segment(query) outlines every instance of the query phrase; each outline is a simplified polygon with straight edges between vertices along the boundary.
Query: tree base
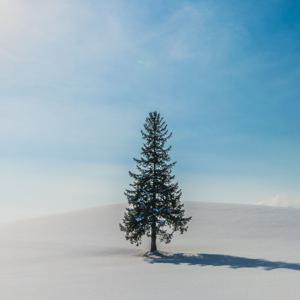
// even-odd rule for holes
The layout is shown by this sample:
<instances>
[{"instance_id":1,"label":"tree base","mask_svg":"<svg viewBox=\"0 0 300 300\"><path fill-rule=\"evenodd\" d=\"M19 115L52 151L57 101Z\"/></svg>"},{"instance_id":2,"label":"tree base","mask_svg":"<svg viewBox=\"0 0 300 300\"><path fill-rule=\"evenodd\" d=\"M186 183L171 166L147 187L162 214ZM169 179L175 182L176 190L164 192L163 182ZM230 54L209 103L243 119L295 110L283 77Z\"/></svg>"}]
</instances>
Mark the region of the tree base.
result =
<instances>
[{"instance_id":1,"label":"tree base","mask_svg":"<svg viewBox=\"0 0 300 300\"><path fill-rule=\"evenodd\" d=\"M150 258L159 257L164 257L165 255L165 253L163 252L161 252L157 250L156 251L152 251L151 253L151 251L147 251L144 255L144 257L152 257Z\"/></svg>"}]
</instances>

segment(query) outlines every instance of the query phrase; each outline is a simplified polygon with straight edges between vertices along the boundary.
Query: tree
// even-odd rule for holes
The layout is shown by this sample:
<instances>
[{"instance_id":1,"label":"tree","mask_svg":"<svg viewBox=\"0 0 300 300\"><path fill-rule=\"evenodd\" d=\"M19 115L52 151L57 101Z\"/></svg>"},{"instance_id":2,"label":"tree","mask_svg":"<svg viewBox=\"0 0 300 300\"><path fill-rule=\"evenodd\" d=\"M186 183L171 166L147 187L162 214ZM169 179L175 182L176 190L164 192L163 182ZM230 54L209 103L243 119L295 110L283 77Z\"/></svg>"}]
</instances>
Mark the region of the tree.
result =
<instances>
[{"instance_id":1,"label":"tree","mask_svg":"<svg viewBox=\"0 0 300 300\"><path fill-rule=\"evenodd\" d=\"M125 232L125 238L133 244L140 245L143 236L151 237L151 247L150 252L157 251L156 241L158 237L161 242L169 243L171 240L175 231L179 231L182 235L187 229L187 224L191 219L191 217L184 217L184 206L180 201L182 193L174 179L175 177L172 173L172 169L176 162L171 162L170 155L171 146L166 146L166 143L172 135L167 128L167 124L157 111L149 113L144 125L144 130L140 130L144 141L139 159L134 158L136 165L136 173L129 171L130 176L134 182L130 184L130 188L125 191L129 206L126 210L120 229Z\"/></svg>"}]
</instances>

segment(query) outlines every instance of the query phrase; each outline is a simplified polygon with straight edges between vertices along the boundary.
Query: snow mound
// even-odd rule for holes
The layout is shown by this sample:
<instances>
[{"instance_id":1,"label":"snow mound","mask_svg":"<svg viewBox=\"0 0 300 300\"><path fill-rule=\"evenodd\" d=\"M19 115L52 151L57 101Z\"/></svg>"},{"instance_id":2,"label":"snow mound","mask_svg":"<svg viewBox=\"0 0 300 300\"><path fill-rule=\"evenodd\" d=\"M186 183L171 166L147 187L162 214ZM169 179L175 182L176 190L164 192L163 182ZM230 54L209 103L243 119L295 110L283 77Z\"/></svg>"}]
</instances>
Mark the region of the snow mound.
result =
<instances>
[{"instance_id":1,"label":"snow mound","mask_svg":"<svg viewBox=\"0 0 300 300\"><path fill-rule=\"evenodd\" d=\"M149 249L149 241L145 239L140 249L126 242L118 225L124 213L125 205L112 205L21 221L0 226L0 299L11 300L90 299L192 299L300 299L300 288L298 283L300 276L300 210L293 208L277 208L273 207L187 202L186 206L187 214L193 217L188 232L183 235L176 235L169 245L158 245L160 253L143 256Z\"/></svg>"}]
</instances>

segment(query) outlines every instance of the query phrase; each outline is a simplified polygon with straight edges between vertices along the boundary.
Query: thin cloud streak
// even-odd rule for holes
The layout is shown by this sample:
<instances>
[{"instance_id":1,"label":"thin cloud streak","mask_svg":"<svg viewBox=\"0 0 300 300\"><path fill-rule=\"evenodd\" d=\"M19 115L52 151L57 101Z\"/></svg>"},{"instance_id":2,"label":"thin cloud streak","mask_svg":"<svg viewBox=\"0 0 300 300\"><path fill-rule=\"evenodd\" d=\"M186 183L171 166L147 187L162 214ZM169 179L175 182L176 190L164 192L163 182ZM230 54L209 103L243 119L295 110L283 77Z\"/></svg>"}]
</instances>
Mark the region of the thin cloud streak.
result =
<instances>
[{"instance_id":1,"label":"thin cloud streak","mask_svg":"<svg viewBox=\"0 0 300 300\"><path fill-rule=\"evenodd\" d=\"M184 188L184 194L187 200L244 202L254 203L280 195L286 195L290 199L300 199L297 179L300 175L297 156L299 145L299 91L298 86L299 62L299 17L289 12L289 5L279 1L270 8L258 1L253 3L211 2L172 1L166 4L135 1L125 4L121 1L44 1L0 0L0 101L0 130L2 179L11 187L11 193L5 188L6 199L10 198L12 209L28 201L27 210L31 211L30 199L14 193L13 182L21 184L24 174L19 166L26 162L34 170L45 164L45 168L28 177L24 190L26 196L48 194L61 199L60 205L48 196L46 203L53 202L60 209L78 205L89 205L84 198L85 192L99 204L114 197L97 190L96 181L104 192L122 186L123 175L116 179L109 171L106 179L80 170L79 165L86 164L105 170L119 166L124 177L133 165L131 157L138 155L141 143L139 131L148 112L156 109L160 111L173 131L173 158L179 161L176 172ZM50 181L59 193L48 192ZM67 182L66 192L58 182ZM249 12L255 3L255 9L250 18ZM53 173L49 168L50 164L57 170ZM72 180L77 185L72 193ZM74 167L76 176L70 176ZM43 174L40 182L37 174ZM63 194L65 201L58 197Z\"/></svg>"}]
</instances>

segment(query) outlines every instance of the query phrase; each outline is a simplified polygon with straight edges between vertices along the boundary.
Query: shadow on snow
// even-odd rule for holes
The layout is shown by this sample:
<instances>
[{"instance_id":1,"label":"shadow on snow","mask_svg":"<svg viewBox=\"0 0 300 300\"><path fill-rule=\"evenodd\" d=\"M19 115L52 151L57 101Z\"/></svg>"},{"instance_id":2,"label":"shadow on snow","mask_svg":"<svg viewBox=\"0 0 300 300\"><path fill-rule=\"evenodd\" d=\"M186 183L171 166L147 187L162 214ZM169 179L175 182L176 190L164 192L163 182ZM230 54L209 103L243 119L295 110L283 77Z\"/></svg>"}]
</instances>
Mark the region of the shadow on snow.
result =
<instances>
[{"instance_id":1,"label":"shadow on snow","mask_svg":"<svg viewBox=\"0 0 300 300\"><path fill-rule=\"evenodd\" d=\"M209 266L227 266L234 269L241 268L263 268L264 270L285 269L300 271L300 264L296 263L292 263L276 261L270 261L262 259L257 259L242 257L226 255L214 254L200 254L190 255L182 253L170 254L164 254L160 253L152 256L151 255L145 258L146 261L152 264L170 264L179 265L184 264L188 265Z\"/></svg>"}]
</instances>

